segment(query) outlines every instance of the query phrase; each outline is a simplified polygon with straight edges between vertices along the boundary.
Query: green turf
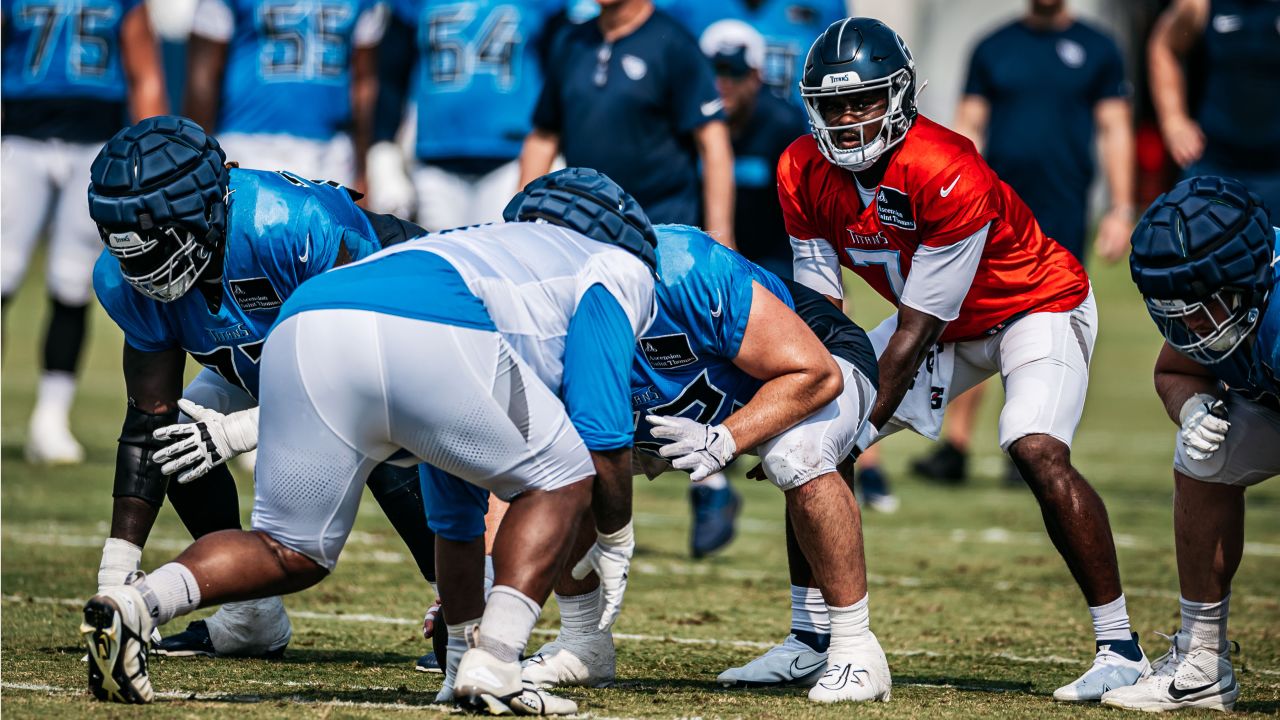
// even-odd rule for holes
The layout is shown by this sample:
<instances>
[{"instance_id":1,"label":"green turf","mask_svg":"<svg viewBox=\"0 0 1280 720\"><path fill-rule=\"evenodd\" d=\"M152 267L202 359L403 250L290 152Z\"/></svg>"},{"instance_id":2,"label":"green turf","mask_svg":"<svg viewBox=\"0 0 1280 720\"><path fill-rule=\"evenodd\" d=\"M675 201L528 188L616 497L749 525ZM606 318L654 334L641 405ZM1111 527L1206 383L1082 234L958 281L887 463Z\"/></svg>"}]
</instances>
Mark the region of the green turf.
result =
<instances>
[{"instance_id":1,"label":"green turf","mask_svg":"<svg viewBox=\"0 0 1280 720\"><path fill-rule=\"evenodd\" d=\"M927 447L918 437L894 437L885 444L885 456L904 506L897 515L865 517L873 626L888 653L895 680L892 703L873 707L816 708L797 690L754 692L718 690L715 674L760 652L756 647L722 642L769 643L781 639L789 621L780 494L769 485L736 480L747 499L740 537L723 555L702 563L688 560L686 486L673 475L637 487L638 552L619 632L645 637L619 641L619 683L614 689L565 691L593 716L814 717L1118 717L1115 711L1055 705L1048 695L1086 667L1093 652L1087 612L1072 581L1044 535L1036 505L1028 492L1003 490L994 433L995 402L987 402L972 485L957 489L932 487L904 475L905 461ZM283 662L154 659L152 669L156 689L167 694L147 709L108 707L88 699L77 631L79 601L91 592L109 513L114 444L125 401L119 375L119 332L98 312L73 426L88 449L88 463L74 469L42 470L25 467L20 454L36 376L33 360L44 309L40 288L32 284L9 310L3 375L2 642L3 711L10 717L374 717L400 705L395 717L437 716L445 710L428 706L441 676L414 673L410 662L427 648L415 627L430 595L401 544L372 502L365 502L354 536L334 577L286 602L294 614L295 638ZM1099 268L1095 276L1102 322L1088 409L1076 442L1076 461L1108 502L1133 618L1150 651L1162 652L1154 632L1177 627L1176 581L1171 539L1169 455L1174 430L1157 405L1149 375L1158 342L1121 268ZM1280 482L1250 490L1246 554L1233 593L1232 636L1242 644L1240 711L1280 712ZM165 511L143 561L150 569L184 545L184 532L171 512ZM859 320L869 323L886 311L875 299L859 305ZM540 623L539 643L557 619L553 602ZM250 485L242 481L242 501L247 515Z\"/></svg>"}]
</instances>

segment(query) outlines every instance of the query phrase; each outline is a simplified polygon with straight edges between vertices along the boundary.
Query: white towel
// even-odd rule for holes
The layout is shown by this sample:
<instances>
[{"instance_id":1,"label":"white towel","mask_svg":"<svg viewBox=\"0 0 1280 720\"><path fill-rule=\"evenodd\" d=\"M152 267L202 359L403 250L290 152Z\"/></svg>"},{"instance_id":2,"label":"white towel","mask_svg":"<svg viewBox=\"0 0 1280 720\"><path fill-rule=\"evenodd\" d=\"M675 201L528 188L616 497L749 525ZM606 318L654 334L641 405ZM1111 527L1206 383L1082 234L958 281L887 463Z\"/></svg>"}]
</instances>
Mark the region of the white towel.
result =
<instances>
[{"instance_id":1,"label":"white towel","mask_svg":"<svg viewBox=\"0 0 1280 720\"><path fill-rule=\"evenodd\" d=\"M945 409L950 397L950 386L955 364L955 346L950 343L939 343L931 347L913 379L912 383L890 421L910 429L932 440L937 440L941 432ZM867 334L878 357L882 354L897 326L896 313L885 320Z\"/></svg>"}]
</instances>

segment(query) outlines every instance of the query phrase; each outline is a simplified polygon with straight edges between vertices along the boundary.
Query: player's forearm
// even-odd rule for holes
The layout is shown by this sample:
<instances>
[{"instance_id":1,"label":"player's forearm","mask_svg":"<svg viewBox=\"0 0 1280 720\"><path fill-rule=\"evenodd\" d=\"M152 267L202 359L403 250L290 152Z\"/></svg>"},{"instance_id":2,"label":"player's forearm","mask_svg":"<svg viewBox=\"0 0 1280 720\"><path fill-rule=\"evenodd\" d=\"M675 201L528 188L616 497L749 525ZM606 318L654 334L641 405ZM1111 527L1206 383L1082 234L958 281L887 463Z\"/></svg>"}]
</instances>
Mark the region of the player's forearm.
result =
<instances>
[{"instance_id":1,"label":"player's forearm","mask_svg":"<svg viewBox=\"0 0 1280 720\"><path fill-rule=\"evenodd\" d=\"M216 132L216 126L223 70L226 57L226 45L192 34L188 44L188 70L186 86L183 101L183 114L202 126L208 132Z\"/></svg>"},{"instance_id":2,"label":"player's forearm","mask_svg":"<svg viewBox=\"0 0 1280 720\"><path fill-rule=\"evenodd\" d=\"M836 398L843 389L843 381L837 366L832 362L830 367L790 373L768 381L758 390L749 403L728 417L723 424L731 433L739 452L744 452L793 427Z\"/></svg>"},{"instance_id":3,"label":"player's forearm","mask_svg":"<svg viewBox=\"0 0 1280 720\"><path fill-rule=\"evenodd\" d=\"M733 152L727 128L723 122L713 121L699 129L696 134L703 167L703 199L705 228L710 235L725 246L736 249L733 224L734 202Z\"/></svg>"},{"instance_id":4,"label":"player's forearm","mask_svg":"<svg viewBox=\"0 0 1280 720\"><path fill-rule=\"evenodd\" d=\"M559 134L539 128L534 128L526 137L522 147L519 161L520 171L519 187L513 189L513 193L550 170L559 149Z\"/></svg>"},{"instance_id":5,"label":"player's forearm","mask_svg":"<svg viewBox=\"0 0 1280 720\"><path fill-rule=\"evenodd\" d=\"M592 507L598 533L605 534L616 532L632 521L632 502L631 447L607 451L590 451L596 471L592 499Z\"/></svg>"},{"instance_id":6,"label":"player's forearm","mask_svg":"<svg viewBox=\"0 0 1280 720\"><path fill-rule=\"evenodd\" d=\"M945 324L940 324L936 333L915 331L900 327L891 337L884 351L879 358L879 385L877 399L869 418L870 422L877 428L883 428L892 417L905 395L930 346L935 343Z\"/></svg>"},{"instance_id":7,"label":"player's forearm","mask_svg":"<svg viewBox=\"0 0 1280 720\"><path fill-rule=\"evenodd\" d=\"M1179 354L1166 344L1161 350L1156 362L1154 373L1155 388L1171 420L1180 425L1182 421L1181 412L1186 401L1195 395L1202 393L1220 397L1222 392L1219 382L1210 372L1201 365Z\"/></svg>"},{"instance_id":8,"label":"player's forearm","mask_svg":"<svg viewBox=\"0 0 1280 720\"><path fill-rule=\"evenodd\" d=\"M135 122L153 116L167 114L168 102L155 39L150 27L146 6L142 5L131 11L124 21L122 29L122 59L129 86L129 107L131 116Z\"/></svg>"},{"instance_id":9,"label":"player's forearm","mask_svg":"<svg viewBox=\"0 0 1280 720\"><path fill-rule=\"evenodd\" d=\"M374 110L378 90L376 50L372 48L361 48L356 50L355 55L352 85L352 138L355 154L355 166L357 178L363 179L365 172L365 159L373 137Z\"/></svg>"},{"instance_id":10,"label":"player's forearm","mask_svg":"<svg viewBox=\"0 0 1280 720\"><path fill-rule=\"evenodd\" d=\"M1180 60L1172 44L1173 23L1162 21L1157 26L1148 43L1147 53L1151 96L1158 120L1163 125L1171 121L1189 117L1186 90L1186 81Z\"/></svg>"}]
</instances>

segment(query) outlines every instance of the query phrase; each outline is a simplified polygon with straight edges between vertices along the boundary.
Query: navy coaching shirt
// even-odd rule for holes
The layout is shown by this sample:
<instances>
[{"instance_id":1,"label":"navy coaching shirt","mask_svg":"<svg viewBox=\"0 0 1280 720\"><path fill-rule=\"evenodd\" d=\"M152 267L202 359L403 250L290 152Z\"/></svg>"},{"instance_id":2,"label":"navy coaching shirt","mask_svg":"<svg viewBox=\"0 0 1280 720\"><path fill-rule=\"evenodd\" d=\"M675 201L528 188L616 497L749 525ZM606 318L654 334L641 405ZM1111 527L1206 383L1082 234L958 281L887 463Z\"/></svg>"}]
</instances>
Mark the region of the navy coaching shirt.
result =
<instances>
[{"instance_id":1,"label":"navy coaching shirt","mask_svg":"<svg viewBox=\"0 0 1280 720\"><path fill-rule=\"evenodd\" d=\"M532 118L535 127L560 134L560 148L568 165L590 167L607 174L637 199L654 223L701 224L701 197L697 154L693 131L710 121L724 118L711 66L688 31L661 11L657 11L632 34L606 44L596 22L565 26L557 38L548 57L544 85Z\"/></svg>"},{"instance_id":2,"label":"navy coaching shirt","mask_svg":"<svg viewBox=\"0 0 1280 720\"><path fill-rule=\"evenodd\" d=\"M762 88L751 115L740 130L732 135L736 193L734 227L739 252L749 259L785 279L792 278L792 252L777 192L777 167L779 158L790 144L809 131L804 113L793 105Z\"/></svg>"},{"instance_id":3,"label":"navy coaching shirt","mask_svg":"<svg viewBox=\"0 0 1280 720\"><path fill-rule=\"evenodd\" d=\"M1108 36L1079 20L1062 30L1035 30L1019 20L1004 26L980 42L972 55L964 93L984 97L990 105L985 156L991 167L1029 206L1045 233L1069 249L1079 259L1083 259L1088 189L1094 174L1095 105L1101 100L1128 96L1120 50Z\"/></svg>"}]
</instances>

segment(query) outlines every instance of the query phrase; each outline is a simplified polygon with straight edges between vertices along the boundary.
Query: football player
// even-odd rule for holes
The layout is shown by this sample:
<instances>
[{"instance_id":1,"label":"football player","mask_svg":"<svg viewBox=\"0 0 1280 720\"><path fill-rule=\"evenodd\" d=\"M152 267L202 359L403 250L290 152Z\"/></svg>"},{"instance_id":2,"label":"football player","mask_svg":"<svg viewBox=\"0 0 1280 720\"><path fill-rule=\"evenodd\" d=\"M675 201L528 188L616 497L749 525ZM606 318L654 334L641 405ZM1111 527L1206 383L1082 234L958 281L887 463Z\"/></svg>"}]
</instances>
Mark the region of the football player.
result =
<instances>
[{"instance_id":1,"label":"football player","mask_svg":"<svg viewBox=\"0 0 1280 720\"><path fill-rule=\"evenodd\" d=\"M416 458L510 501L494 550L495 584L457 670L457 695L474 706L505 713L562 714L576 712L576 703L524 690L518 661L584 513L593 510L599 537L582 562L589 566L607 565L605 592L621 591L632 550L630 453L632 424L627 401L627 374L635 341L653 319L653 233L641 210L619 187L594 170L570 169L536 180L515 200L535 222L465 228L408 242L306 282L286 302L262 353L262 415L252 532L225 531L201 537L176 559L132 583L107 589L87 602L82 633L93 657L90 689L98 699L143 703L154 697L145 662L150 627L207 605L304 589L322 580L333 568L355 520L363 483L371 468L393 457ZM445 608L456 607L443 586Z\"/></svg>"},{"instance_id":2,"label":"football player","mask_svg":"<svg viewBox=\"0 0 1280 720\"><path fill-rule=\"evenodd\" d=\"M899 35L879 21L852 17L831 25L812 45L800 86L813 133L796 141L779 160L779 193L793 248L796 279L839 303L842 297L841 266L848 267L899 309L869 334L879 357L879 394L870 418L874 431L863 435L858 448L906 427L936 440L947 400L998 372L1007 392L999 424L999 445L1015 462L1039 502L1048 533L1087 600L1095 631L1096 657L1089 671L1053 694L1060 701L1097 701L1105 690L1134 683L1149 666L1131 631L1106 510L1100 497L1070 462L1071 441L1085 401L1089 360L1096 339L1097 313L1088 277L1076 258L1044 235L1026 206L988 167L969 140L916 113L917 76L911 54Z\"/></svg>"},{"instance_id":3,"label":"football player","mask_svg":"<svg viewBox=\"0 0 1280 720\"><path fill-rule=\"evenodd\" d=\"M1232 578L1240 564L1244 540L1245 489L1280 473L1280 336L1280 304L1270 302L1278 278L1274 260L1280 245L1280 229L1273 228L1261 200L1237 180L1208 176L1185 179L1155 201L1141 219L1132 237L1131 273L1165 342L1155 364L1155 387L1170 418L1179 426L1173 459L1175 543L1181 595L1181 629L1172 637L1169 652L1153 663L1153 673L1133 686L1114 689L1103 696L1103 705L1157 712L1185 708L1232 709L1240 691L1233 671L1227 630Z\"/></svg>"},{"instance_id":4,"label":"football player","mask_svg":"<svg viewBox=\"0 0 1280 720\"><path fill-rule=\"evenodd\" d=\"M300 283L333 267L370 255L382 245L422 233L418 228L360 210L341 186L306 181L290 173L229 169L218 143L185 117L158 116L121 131L104 146L92 166L88 208L106 246L94 269L94 285L103 307L124 332L123 368L128 401L117 457L111 527L98 572L99 590L120 585L139 568L142 549L166 495L193 537L240 526L237 490L224 461L255 437L256 412L224 415L256 406L263 341L285 301ZM165 640L156 649L164 655L276 655L290 639L290 623L278 598L225 605L218 613ZM416 474L385 466L373 474L369 485L428 577L433 573L432 538L425 526ZM206 367L184 390L182 383L187 355Z\"/></svg>"},{"instance_id":5,"label":"football player","mask_svg":"<svg viewBox=\"0 0 1280 720\"><path fill-rule=\"evenodd\" d=\"M892 685L888 663L870 624L860 516L853 494L836 468L850 452L875 400L877 362L865 333L815 291L783 281L692 227L660 225L658 231L658 317L637 343L631 377L632 410L637 414L636 449L688 472L694 481L718 471L740 454L758 454L762 462L757 476L769 479L785 493L787 525L793 529L797 546L814 570L792 575L792 595L800 607L790 638L750 665L723 672L717 680L726 685L753 686L793 684L811 687L808 699L819 702L889 700ZM525 662L524 679L540 685L599 685L613 681L614 647L602 615L612 608L607 592L602 599L594 577L580 581L566 575L555 588L563 622L559 637ZM650 478L664 471L662 462L645 464ZM809 622L815 608L824 620L820 627Z\"/></svg>"},{"instance_id":6,"label":"football player","mask_svg":"<svg viewBox=\"0 0 1280 720\"><path fill-rule=\"evenodd\" d=\"M304 178L330 178L362 191L364 187L364 158L371 138L373 109L377 91L376 48L386 26L386 8L376 0L199 0L188 47L184 113L217 137L229 156L241 160L245 168L286 169Z\"/></svg>"},{"instance_id":7,"label":"football player","mask_svg":"<svg viewBox=\"0 0 1280 720\"><path fill-rule=\"evenodd\" d=\"M24 456L30 463L73 464L83 460L83 449L70 431L69 417L87 322L93 264L101 249L94 226L85 212L81 184L99 147L132 117L136 120L167 112L164 84L146 7L141 0L84 0L75 4L50 0L4 0L0 7L0 23L3 27L3 81L0 85L4 132L0 144L0 293L5 309L20 287L38 239L48 231L47 286L51 316L45 334L35 409L29 423Z\"/></svg>"},{"instance_id":8,"label":"football player","mask_svg":"<svg viewBox=\"0 0 1280 720\"><path fill-rule=\"evenodd\" d=\"M565 0L470 0L466 2L432 3L421 0L394 0L386 37L379 51L380 82L375 127L375 143L369 152L370 207L408 217L416 211L416 222L432 230L500 220L503 208L518 188L519 169L517 160L542 83L542 60L557 22L562 22ZM394 138L403 114L406 96L416 109L412 182L407 175L404 155Z\"/></svg>"}]
</instances>

